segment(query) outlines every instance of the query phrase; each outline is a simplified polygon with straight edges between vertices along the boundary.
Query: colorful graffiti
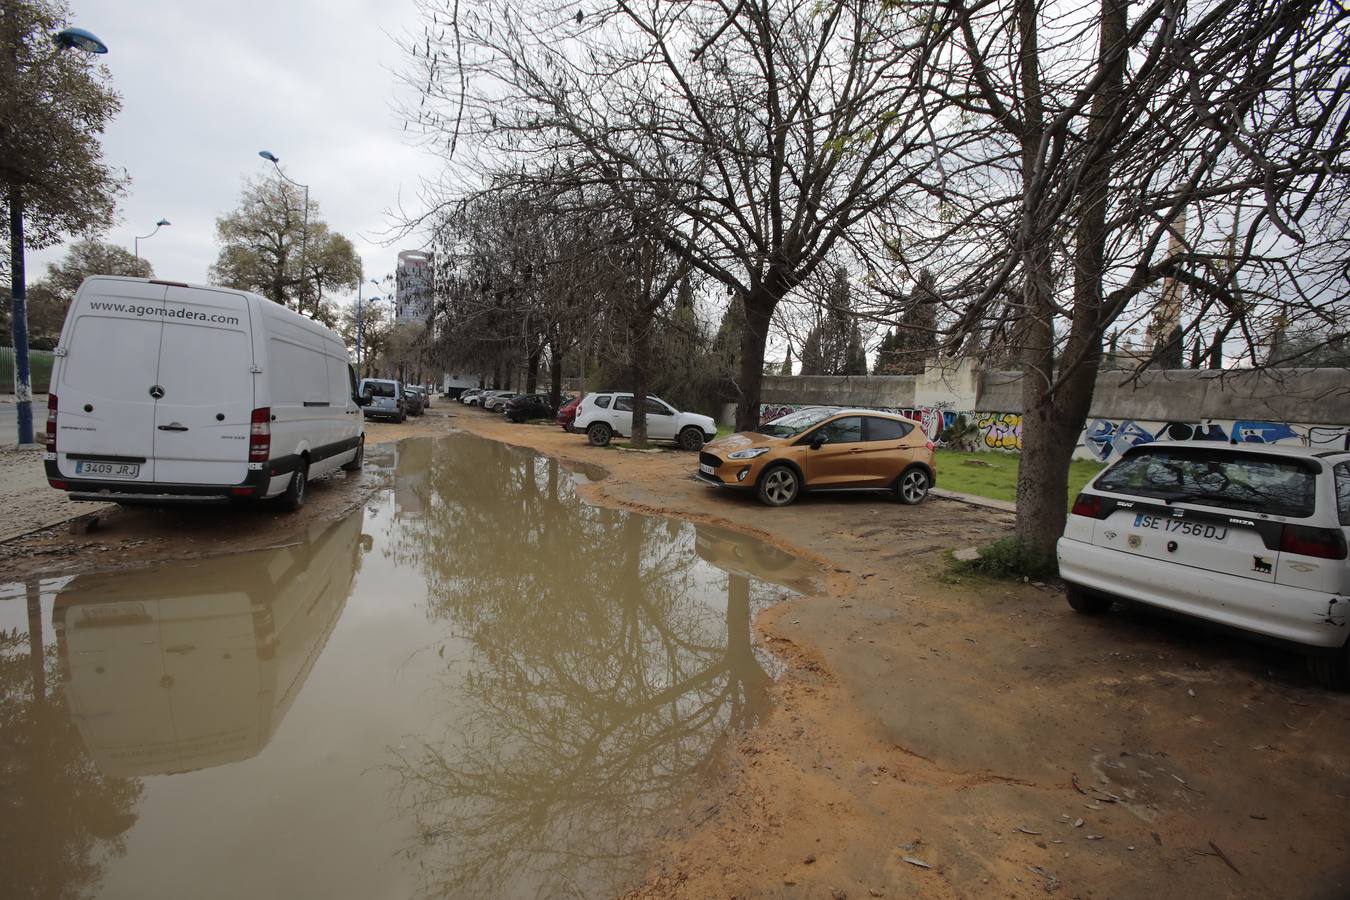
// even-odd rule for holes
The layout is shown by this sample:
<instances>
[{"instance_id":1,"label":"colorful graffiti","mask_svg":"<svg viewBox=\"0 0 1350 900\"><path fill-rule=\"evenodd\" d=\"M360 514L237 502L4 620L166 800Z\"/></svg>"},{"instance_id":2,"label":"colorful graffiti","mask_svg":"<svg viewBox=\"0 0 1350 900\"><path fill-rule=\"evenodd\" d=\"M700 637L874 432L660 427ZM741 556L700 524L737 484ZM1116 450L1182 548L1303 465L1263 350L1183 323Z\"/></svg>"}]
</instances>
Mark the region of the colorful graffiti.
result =
<instances>
[{"instance_id":1,"label":"colorful graffiti","mask_svg":"<svg viewBox=\"0 0 1350 900\"><path fill-rule=\"evenodd\" d=\"M1022 418L1021 414L1005 413L975 413L974 423L980 434L982 446L989 449L1020 451L1022 447Z\"/></svg>"},{"instance_id":2,"label":"colorful graffiti","mask_svg":"<svg viewBox=\"0 0 1350 900\"><path fill-rule=\"evenodd\" d=\"M957 423L960 416L974 426L975 433L963 439L961 449L993 449L1017 451L1021 449L1022 418L1021 414L960 412L940 406L919 407L859 407L865 409L902 415L920 423L920 427L930 440L942 446L941 434ZM761 423L810 406L801 404L762 404L760 411Z\"/></svg>"},{"instance_id":3,"label":"colorful graffiti","mask_svg":"<svg viewBox=\"0 0 1350 900\"><path fill-rule=\"evenodd\" d=\"M1103 462L1112 460L1133 446L1158 440L1282 444L1288 444L1326 449L1350 449L1350 428L1338 426L1308 426L1286 423L1249 420L1215 420L1155 422L1140 423L1134 420L1114 420L1097 418L1089 422L1082 435L1081 445L1091 457Z\"/></svg>"},{"instance_id":4,"label":"colorful graffiti","mask_svg":"<svg viewBox=\"0 0 1350 900\"><path fill-rule=\"evenodd\" d=\"M1206 441L1300 445L1329 450L1350 450L1350 427L1296 424L1255 420L1200 420L1157 422L1097 418L1089 421L1082 434L1075 455L1104 462L1111 461L1133 446L1158 440L1185 441ZM859 407L903 415L918 422L929 439L946 447L940 436L963 419L970 427L955 443L954 449L1021 451L1023 416L1015 413L983 412L960 412L938 406L922 407ZM810 406L806 404L761 404L760 422L764 422Z\"/></svg>"}]
</instances>

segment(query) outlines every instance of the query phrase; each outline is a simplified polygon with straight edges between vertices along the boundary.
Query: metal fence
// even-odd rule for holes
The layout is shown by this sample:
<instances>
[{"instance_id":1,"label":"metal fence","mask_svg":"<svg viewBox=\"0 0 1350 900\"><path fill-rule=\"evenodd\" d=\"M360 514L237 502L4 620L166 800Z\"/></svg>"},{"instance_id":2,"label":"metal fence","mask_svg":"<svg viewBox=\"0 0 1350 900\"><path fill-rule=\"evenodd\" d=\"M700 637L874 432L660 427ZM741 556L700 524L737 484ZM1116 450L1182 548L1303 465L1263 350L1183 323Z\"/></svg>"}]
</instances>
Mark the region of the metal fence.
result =
<instances>
[{"instance_id":1,"label":"metal fence","mask_svg":"<svg viewBox=\"0 0 1350 900\"><path fill-rule=\"evenodd\" d=\"M32 385L35 394L48 392L54 356L53 351L30 350L29 357ZM0 347L0 394L13 394L15 385L15 354L11 347Z\"/></svg>"}]
</instances>

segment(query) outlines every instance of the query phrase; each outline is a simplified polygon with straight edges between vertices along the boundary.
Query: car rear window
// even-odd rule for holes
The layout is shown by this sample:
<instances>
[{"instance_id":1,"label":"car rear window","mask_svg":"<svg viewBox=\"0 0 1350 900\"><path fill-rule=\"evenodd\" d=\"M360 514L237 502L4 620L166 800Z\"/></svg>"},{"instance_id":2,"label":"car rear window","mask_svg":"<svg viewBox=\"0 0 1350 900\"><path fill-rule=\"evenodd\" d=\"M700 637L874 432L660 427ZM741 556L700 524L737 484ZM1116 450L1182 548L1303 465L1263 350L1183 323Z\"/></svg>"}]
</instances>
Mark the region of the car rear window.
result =
<instances>
[{"instance_id":1,"label":"car rear window","mask_svg":"<svg viewBox=\"0 0 1350 900\"><path fill-rule=\"evenodd\" d=\"M877 417L866 417L867 441L889 441L901 439L907 435L913 429L911 425L894 420Z\"/></svg>"},{"instance_id":2,"label":"car rear window","mask_svg":"<svg viewBox=\"0 0 1350 900\"><path fill-rule=\"evenodd\" d=\"M1278 456L1231 452L1220 448L1170 448L1148 450L1127 456L1100 476L1093 486L1101 490L1138 495L1170 502L1193 503L1249 512L1260 512L1278 516L1305 517L1312 515L1315 507L1316 473L1308 462Z\"/></svg>"},{"instance_id":3,"label":"car rear window","mask_svg":"<svg viewBox=\"0 0 1350 900\"><path fill-rule=\"evenodd\" d=\"M370 396L376 397L389 398L396 397L394 384L387 383L367 381L363 389L368 392Z\"/></svg>"}]
</instances>

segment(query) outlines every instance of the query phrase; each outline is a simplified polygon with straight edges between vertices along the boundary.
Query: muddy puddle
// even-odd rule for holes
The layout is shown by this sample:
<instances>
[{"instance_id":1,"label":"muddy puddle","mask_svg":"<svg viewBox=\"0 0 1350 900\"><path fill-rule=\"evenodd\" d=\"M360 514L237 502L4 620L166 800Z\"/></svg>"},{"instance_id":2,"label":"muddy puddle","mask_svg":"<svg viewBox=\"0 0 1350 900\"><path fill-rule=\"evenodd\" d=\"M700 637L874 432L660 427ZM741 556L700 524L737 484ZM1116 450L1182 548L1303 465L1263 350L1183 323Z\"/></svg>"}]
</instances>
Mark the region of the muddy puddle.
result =
<instances>
[{"instance_id":1,"label":"muddy puddle","mask_svg":"<svg viewBox=\"0 0 1350 900\"><path fill-rule=\"evenodd\" d=\"M754 610L809 585L813 572L798 559L728 531L587 506L576 496L574 478L555 462L465 434L370 453L367 464L393 469L392 485L355 514L269 550L109 575L44 578L0 589L0 897L513 897L604 896L640 872L643 847L692 798L730 736L760 716L774 664L751 640Z\"/></svg>"}]
</instances>

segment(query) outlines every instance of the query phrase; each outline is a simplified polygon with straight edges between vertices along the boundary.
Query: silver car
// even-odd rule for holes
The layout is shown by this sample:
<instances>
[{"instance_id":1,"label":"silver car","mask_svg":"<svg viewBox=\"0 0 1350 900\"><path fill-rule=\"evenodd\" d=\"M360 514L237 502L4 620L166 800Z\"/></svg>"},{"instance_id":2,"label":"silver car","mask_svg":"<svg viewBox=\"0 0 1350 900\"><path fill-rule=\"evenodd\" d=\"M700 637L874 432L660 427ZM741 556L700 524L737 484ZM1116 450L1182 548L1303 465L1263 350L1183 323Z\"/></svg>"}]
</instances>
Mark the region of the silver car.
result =
<instances>
[{"instance_id":1,"label":"silver car","mask_svg":"<svg viewBox=\"0 0 1350 900\"><path fill-rule=\"evenodd\" d=\"M507 400L517 396L517 392L509 391L493 391L484 395L482 405L484 409L496 411L500 411Z\"/></svg>"},{"instance_id":2,"label":"silver car","mask_svg":"<svg viewBox=\"0 0 1350 900\"><path fill-rule=\"evenodd\" d=\"M370 398L370 403L363 408L365 418L404 422L407 416L407 399L402 385L397 380L367 378L360 381L359 392L363 398Z\"/></svg>"}]
</instances>

